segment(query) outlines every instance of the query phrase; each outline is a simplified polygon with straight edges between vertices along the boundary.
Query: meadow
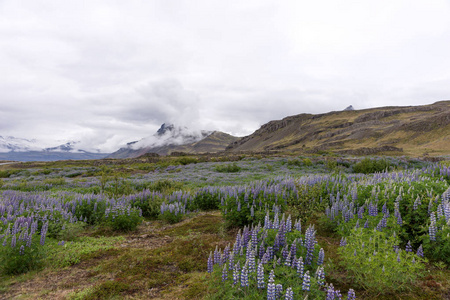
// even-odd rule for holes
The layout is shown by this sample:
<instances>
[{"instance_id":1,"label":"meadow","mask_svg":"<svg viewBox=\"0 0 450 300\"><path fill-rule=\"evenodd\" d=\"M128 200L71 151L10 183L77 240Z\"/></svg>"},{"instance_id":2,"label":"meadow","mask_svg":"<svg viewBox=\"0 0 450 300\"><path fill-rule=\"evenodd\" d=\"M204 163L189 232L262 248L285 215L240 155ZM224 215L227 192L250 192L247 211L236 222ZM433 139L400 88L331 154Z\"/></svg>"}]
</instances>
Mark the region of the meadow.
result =
<instances>
[{"instance_id":1,"label":"meadow","mask_svg":"<svg viewBox=\"0 0 450 300\"><path fill-rule=\"evenodd\" d=\"M7 164L0 167L0 299L324 299L450 299L450 163L445 160L427 160L405 157L342 157L323 154L307 156L275 156L247 155L209 159L191 156L170 157L137 161L113 160Z\"/></svg>"}]
</instances>

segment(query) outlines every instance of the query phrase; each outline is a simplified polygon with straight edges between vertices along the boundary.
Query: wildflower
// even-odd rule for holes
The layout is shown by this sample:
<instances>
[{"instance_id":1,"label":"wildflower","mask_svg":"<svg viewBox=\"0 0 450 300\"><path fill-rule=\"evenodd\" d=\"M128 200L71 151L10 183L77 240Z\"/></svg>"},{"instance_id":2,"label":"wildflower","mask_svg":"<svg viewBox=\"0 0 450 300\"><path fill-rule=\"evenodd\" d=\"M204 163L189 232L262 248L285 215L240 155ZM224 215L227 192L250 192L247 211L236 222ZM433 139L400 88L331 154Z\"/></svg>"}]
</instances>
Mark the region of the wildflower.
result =
<instances>
[{"instance_id":1,"label":"wildflower","mask_svg":"<svg viewBox=\"0 0 450 300\"><path fill-rule=\"evenodd\" d=\"M265 287L264 276L264 269L262 264L261 261L258 265L257 272L257 285L258 289L264 288Z\"/></svg>"},{"instance_id":2,"label":"wildflower","mask_svg":"<svg viewBox=\"0 0 450 300\"><path fill-rule=\"evenodd\" d=\"M408 252L412 252L412 247L410 241L408 241L408 243L406 245L406 250L404 251Z\"/></svg>"},{"instance_id":3,"label":"wildflower","mask_svg":"<svg viewBox=\"0 0 450 300\"><path fill-rule=\"evenodd\" d=\"M369 228L369 223L368 219L367 219L364 225L364 228L367 228L365 229Z\"/></svg>"},{"instance_id":4,"label":"wildflower","mask_svg":"<svg viewBox=\"0 0 450 300\"><path fill-rule=\"evenodd\" d=\"M228 272L226 263L225 263L223 268L222 275L222 282L227 280L228 278Z\"/></svg>"},{"instance_id":5,"label":"wildflower","mask_svg":"<svg viewBox=\"0 0 450 300\"><path fill-rule=\"evenodd\" d=\"M319 252L318 258L317 265L322 265L324 260L324 251L322 247Z\"/></svg>"},{"instance_id":6,"label":"wildflower","mask_svg":"<svg viewBox=\"0 0 450 300\"><path fill-rule=\"evenodd\" d=\"M347 300L355 300L356 298L355 291L353 289L349 289L348 293Z\"/></svg>"},{"instance_id":7,"label":"wildflower","mask_svg":"<svg viewBox=\"0 0 450 300\"><path fill-rule=\"evenodd\" d=\"M297 261L297 274L301 277L303 277L304 266L303 261L303 257L302 259L301 255Z\"/></svg>"},{"instance_id":8,"label":"wildflower","mask_svg":"<svg viewBox=\"0 0 450 300\"><path fill-rule=\"evenodd\" d=\"M248 280L248 266L246 263L242 269L241 274L241 287L245 287L249 285Z\"/></svg>"},{"instance_id":9,"label":"wildflower","mask_svg":"<svg viewBox=\"0 0 450 300\"><path fill-rule=\"evenodd\" d=\"M285 300L293 300L293 292L291 287L290 287L288 288L287 288L285 296Z\"/></svg>"},{"instance_id":10,"label":"wildflower","mask_svg":"<svg viewBox=\"0 0 450 300\"><path fill-rule=\"evenodd\" d=\"M334 300L335 298L335 293L334 289L333 284L331 284L328 286L326 300Z\"/></svg>"},{"instance_id":11,"label":"wildflower","mask_svg":"<svg viewBox=\"0 0 450 300\"><path fill-rule=\"evenodd\" d=\"M316 272L317 282L321 287L324 283L325 279L325 275L324 268L322 267L318 267L318 268Z\"/></svg>"},{"instance_id":12,"label":"wildflower","mask_svg":"<svg viewBox=\"0 0 450 300\"><path fill-rule=\"evenodd\" d=\"M267 288L267 300L275 300L276 298L276 288L274 282L274 270L271 270L269 277L269 282Z\"/></svg>"},{"instance_id":13,"label":"wildflower","mask_svg":"<svg viewBox=\"0 0 450 300\"><path fill-rule=\"evenodd\" d=\"M423 257L424 256L422 244L421 244L418 249L417 251L417 255L420 257Z\"/></svg>"},{"instance_id":14,"label":"wildflower","mask_svg":"<svg viewBox=\"0 0 450 300\"><path fill-rule=\"evenodd\" d=\"M237 284L239 280L239 271L237 263L233 270L233 285L237 285Z\"/></svg>"},{"instance_id":15,"label":"wildflower","mask_svg":"<svg viewBox=\"0 0 450 300\"><path fill-rule=\"evenodd\" d=\"M281 297L283 288L282 284L276 284L275 292L276 294L276 299L279 299Z\"/></svg>"},{"instance_id":16,"label":"wildflower","mask_svg":"<svg viewBox=\"0 0 450 300\"><path fill-rule=\"evenodd\" d=\"M307 291L311 290L310 289L310 278L309 271L306 271L303 276L303 279L302 290Z\"/></svg>"},{"instance_id":17,"label":"wildflower","mask_svg":"<svg viewBox=\"0 0 450 300\"><path fill-rule=\"evenodd\" d=\"M207 263L207 269L208 273L212 273L213 269L213 263L212 252L211 250Z\"/></svg>"}]
</instances>

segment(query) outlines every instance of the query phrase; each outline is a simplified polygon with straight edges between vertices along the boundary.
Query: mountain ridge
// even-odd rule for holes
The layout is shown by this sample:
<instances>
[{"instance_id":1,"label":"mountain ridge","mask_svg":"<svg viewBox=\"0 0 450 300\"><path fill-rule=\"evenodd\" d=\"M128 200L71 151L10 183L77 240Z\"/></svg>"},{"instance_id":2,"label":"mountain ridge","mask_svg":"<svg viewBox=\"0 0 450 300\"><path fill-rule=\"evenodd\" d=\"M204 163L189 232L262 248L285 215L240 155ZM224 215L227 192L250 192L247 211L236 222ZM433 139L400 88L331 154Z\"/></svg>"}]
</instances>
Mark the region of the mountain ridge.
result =
<instances>
[{"instance_id":1,"label":"mountain ridge","mask_svg":"<svg viewBox=\"0 0 450 300\"><path fill-rule=\"evenodd\" d=\"M414 154L431 152L444 154L448 153L450 146L450 101L440 101L433 104L418 106L391 106L357 110L336 111L320 114L300 114L286 117L280 120L271 121L263 125L252 134L244 137L230 144L225 150L229 151L261 151L282 150L314 153L324 151L352 154L370 154L386 152L401 152Z\"/></svg>"}]
</instances>

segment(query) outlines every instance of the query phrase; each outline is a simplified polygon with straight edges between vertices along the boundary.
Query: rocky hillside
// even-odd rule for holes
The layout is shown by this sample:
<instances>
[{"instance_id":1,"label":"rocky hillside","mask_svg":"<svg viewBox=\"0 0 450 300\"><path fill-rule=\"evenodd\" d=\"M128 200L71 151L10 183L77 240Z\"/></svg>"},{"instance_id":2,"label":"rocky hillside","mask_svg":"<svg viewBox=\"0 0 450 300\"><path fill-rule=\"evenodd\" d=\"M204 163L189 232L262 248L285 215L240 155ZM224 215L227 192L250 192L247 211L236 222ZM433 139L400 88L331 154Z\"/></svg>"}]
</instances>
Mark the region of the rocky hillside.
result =
<instances>
[{"instance_id":1,"label":"rocky hillside","mask_svg":"<svg viewBox=\"0 0 450 300\"><path fill-rule=\"evenodd\" d=\"M450 101L441 101L431 105L400 107L387 107L359 110L347 110L316 115L310 114L303 114L287 117L281 120L269 122L253 133L234 142L227 147L227 151L269 151L273 150L309 152L330 151L339 153L356 154L370 154L392 152L409 154L414 155L433 154L437 155L450 154Z\"/></svg>"}]
</instances>

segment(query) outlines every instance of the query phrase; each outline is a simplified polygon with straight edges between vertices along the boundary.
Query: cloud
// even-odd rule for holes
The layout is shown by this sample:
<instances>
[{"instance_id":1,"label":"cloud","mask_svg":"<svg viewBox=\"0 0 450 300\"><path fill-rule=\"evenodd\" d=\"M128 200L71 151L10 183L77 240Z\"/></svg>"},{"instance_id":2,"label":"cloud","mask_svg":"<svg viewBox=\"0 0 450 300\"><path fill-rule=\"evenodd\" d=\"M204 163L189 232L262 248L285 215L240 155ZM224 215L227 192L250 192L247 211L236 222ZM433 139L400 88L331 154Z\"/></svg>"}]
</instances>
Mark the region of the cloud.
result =
<instances>
[{"instance_id":1,"label":"cloud","mask_svg":"<svg viewBox=\"0 0 450 300\"><path fill-rule=\"evenodd\" d=\"M192 129L220 130L237 135L248 135L268 121L300 113L321 113L353 105L356 109L387 105L420 105L450 98L450 62L448 55L450 48L450 6L447 1L438 0L429 5L421 1L396 0L385 3L374 1L338 3L334 1L291 1L257 0L224 2L215 0L194 4L190 1L115 1L97 0L86 3L70 0L63 3L38 0L14 1L0 1L0 89L0 135L41 140L51 147L66 141L77 141L87 149L115 150L129 142L152 136L162 123L166 122Z\"/></svg>"}]
</instances>

